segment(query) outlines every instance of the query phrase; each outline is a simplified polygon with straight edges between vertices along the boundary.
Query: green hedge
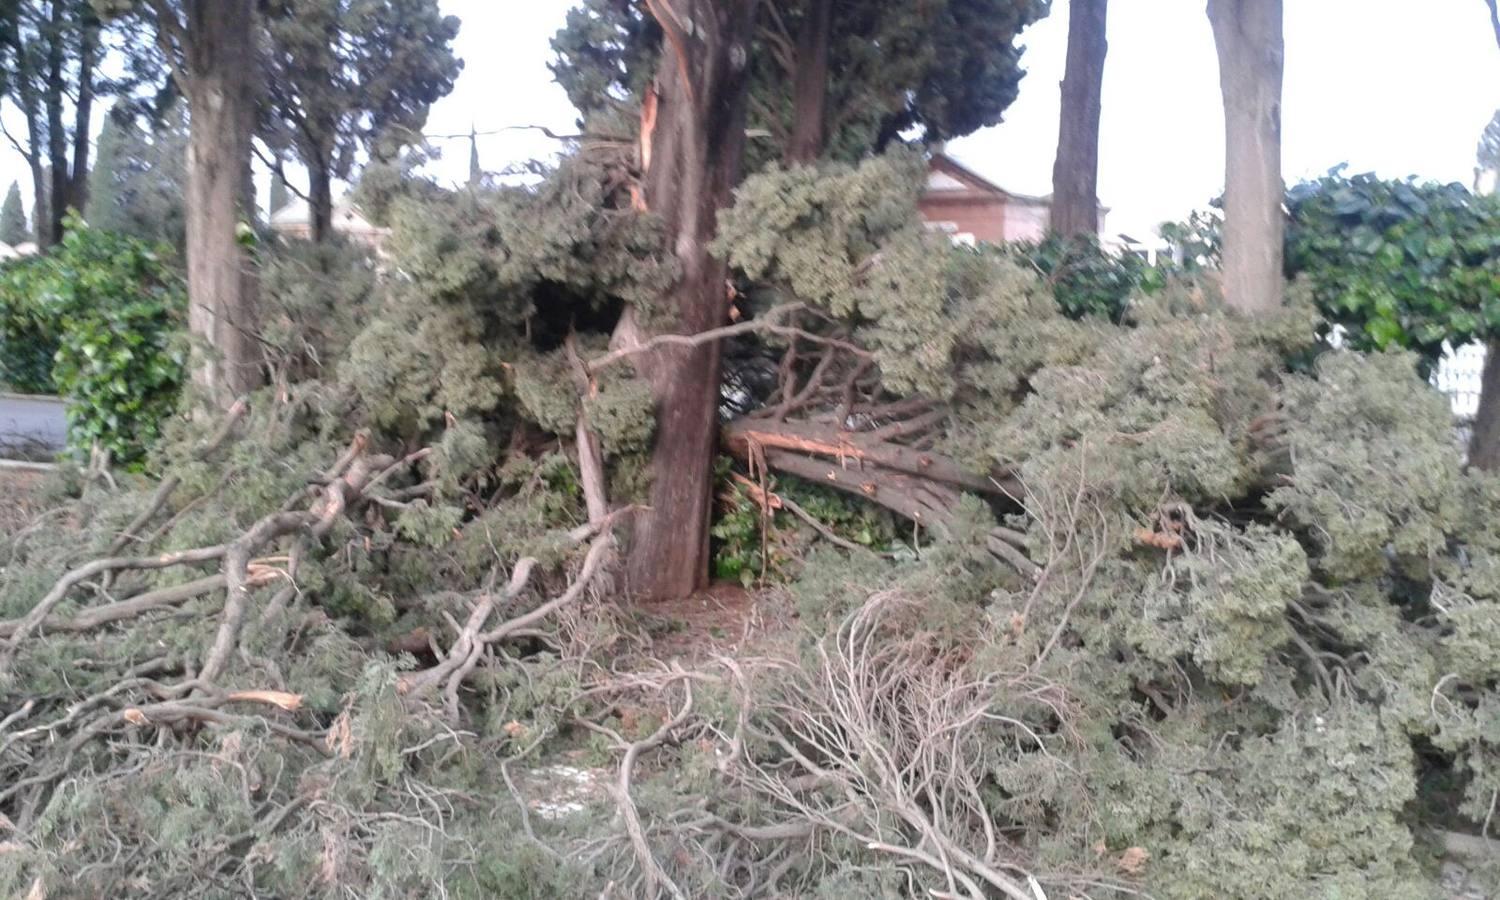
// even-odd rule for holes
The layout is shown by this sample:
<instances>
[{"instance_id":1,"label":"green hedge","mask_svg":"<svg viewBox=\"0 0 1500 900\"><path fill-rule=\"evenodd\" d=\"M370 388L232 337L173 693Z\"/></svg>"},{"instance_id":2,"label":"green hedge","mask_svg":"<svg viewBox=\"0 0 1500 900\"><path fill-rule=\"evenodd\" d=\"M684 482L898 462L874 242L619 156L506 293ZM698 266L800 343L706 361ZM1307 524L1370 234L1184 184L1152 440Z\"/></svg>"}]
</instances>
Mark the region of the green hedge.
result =
<instances>
[{"instance_id":1,"label":"green hedge","mask_svg":"<svg viewBox=\"0 0 1500 900\"><path fill-rule=\"evenodd\" d=\"M137 464L158 435L161 421L174 411L184 376L187 351L183 328L186 305L179 278L169 263L171 248L92 228L72 218L63 241L45 254L0 266L0 379L13 391L60 394L68 402L69 444L79 454L97 445L121 464Z\"/></svg>"},{"instance_id":2,"label":"green hedge","mask_svg":"<svg viewBox=\"0 0 1500 900\"><path fill-rule=\"evenodd\" d=\"M1500 200L1475 195L1461 184L1418 183L1415 179L1383 180L1367 173L1346 178L1336 169L1324 178L1294 186L1288 193L1289 222L1286 247L1288 273L1308 278L1321 311L1330 321L1343 326L1351 346L1362 350L1400 347L1417 351L1428 366L1440 358L1444 340L1456 345L1500 334Z\"/></svg>"}]
</instances>

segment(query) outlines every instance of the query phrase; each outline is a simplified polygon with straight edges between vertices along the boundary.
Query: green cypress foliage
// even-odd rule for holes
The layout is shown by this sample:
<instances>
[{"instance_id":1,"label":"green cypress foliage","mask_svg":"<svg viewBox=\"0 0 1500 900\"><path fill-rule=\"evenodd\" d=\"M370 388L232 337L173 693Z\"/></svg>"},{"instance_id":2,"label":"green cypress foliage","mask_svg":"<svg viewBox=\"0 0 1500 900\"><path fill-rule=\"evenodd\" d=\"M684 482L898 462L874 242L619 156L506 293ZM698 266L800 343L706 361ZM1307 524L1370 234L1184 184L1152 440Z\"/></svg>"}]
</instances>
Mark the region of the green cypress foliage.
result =
<instances>
[{"instance_id":1,"label":"green cypress foliage","mask_svg":"<svg viewBox=\"0 0 1500 900\"><path fill-rule=\"evenodd\" d=\"M0 206L0 240L12 246L25 242L31 239L19 184L13 181L6 195L3 206Z\"/></svg>"}]
</instances>

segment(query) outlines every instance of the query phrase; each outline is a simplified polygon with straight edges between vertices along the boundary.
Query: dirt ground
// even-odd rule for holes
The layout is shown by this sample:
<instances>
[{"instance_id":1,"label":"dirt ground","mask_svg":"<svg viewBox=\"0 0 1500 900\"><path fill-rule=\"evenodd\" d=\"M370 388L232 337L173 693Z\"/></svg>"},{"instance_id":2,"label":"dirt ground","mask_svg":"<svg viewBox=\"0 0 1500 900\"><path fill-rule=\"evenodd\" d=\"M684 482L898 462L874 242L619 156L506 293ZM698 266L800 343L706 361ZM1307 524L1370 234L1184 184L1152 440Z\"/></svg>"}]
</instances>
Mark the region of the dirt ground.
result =
<instances>
[{"instance_id":1,"label":"dirt ground","mask_svg":"<svg viewBox=\"0 0 1500 900\"><path fill-rule=\"evenodd\" d=\"M36 495L44 474L36 471L0 469L0 534L7 533L27 523L38 510Z\"/></svg>"},{"instance_id":2,"label":"dirt ground","mask_svg":"<svg viewBox=\"0 0 1500 900\"><path fill-rule=\"evenodd\" d=\"M757 644L768 635L783 631L787 625L786 602L781 592L748 590L737 583L716 582L691 596L680 600L636 602L634 609L651 638L654 654L663 659L675 657L692 660L719 653L735 653Z\"/></svg>"}]
</instances>

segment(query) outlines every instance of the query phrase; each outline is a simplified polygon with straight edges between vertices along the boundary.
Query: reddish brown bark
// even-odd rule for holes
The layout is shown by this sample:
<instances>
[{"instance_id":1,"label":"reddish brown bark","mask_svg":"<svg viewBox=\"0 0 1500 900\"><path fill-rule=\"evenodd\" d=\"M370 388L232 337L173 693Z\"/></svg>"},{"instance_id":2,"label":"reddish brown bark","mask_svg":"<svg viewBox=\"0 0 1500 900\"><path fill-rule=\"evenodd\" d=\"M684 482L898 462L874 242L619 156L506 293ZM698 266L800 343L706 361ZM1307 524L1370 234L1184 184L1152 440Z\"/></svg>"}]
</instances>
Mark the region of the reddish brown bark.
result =
<instances>
[{"instance_id":1,"label":"reddish brown bark","mask_svg":"<svg viewBox=\"0 0 1500 900\"><path fill-rule=\"evenodd\" d=\"M1054 168L1050 230L1059 236L1096 235L1099 229L1097 188L1099 133L1102 108L1102 80L1107 48L1106 34L1107 0L1072 0L1069 7L1068 47L1062 93L1059 141Z\"/></svg>"},{"instance_id":2,"label":"reddish brown bark","mask_svg":"<svg viewBox=\"0 0 1500 900\"><path fill-rule=\"evenodd\" d=\"M616 346L642 342L654 330L693 335L728 322L727 267L709 252L720 209L730 204L742 161L747 90L746 64L756 0L680 0L670 5L653 0L647 4L663 27L665 39L661 64L642 118L643 202L664 224L667 246L673 250L682 272L676 284L660 301L661 308L649 322L628 310L615 335ZM720 379L720 350L716 342L697 347L666 347L641 354L635 366L651 386L658 410L656 435L651 458L649 508L635 519L626 568L628 588L638 595L661 598L687 596L707 581L709 526Z\"/></svg>"},{"instance_id":3,"label":"reddish brown bark","mask_svg":"<svg viewBox=\"0 0 1500 900\"><path fill-rule=\"evenodd\" d=\"M793 120L791 134L785 155L788 164L811 164L821 156L825 144L826 110L829 70L829 44L832 21L833 0L805 0L795 56L796 68L793 81Z\"/></svg>"}]
</instances>

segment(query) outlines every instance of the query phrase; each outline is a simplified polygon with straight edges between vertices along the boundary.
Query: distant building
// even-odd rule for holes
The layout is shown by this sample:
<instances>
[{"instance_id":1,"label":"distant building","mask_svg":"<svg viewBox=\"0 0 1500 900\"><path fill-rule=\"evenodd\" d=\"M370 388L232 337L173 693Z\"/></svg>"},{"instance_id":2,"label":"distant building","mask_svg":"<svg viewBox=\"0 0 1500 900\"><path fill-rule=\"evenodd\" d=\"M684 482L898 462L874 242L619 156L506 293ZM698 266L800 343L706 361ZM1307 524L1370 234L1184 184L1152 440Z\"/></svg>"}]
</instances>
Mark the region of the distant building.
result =
<instances>
[{"instance_id":1,"label":"distant building","mask_svg":"<svg viewBox=\"0 0 1500 900\"><path fill-rule=\"evenodd\" d=\"M927 186L919 202L920 213L928 228L946 233L957 243L973 245L978 242L1038 241L1045 237L1050 219L1051 197L1026 195L1002 188L940 151L930 156ZM1107 209L1101 205L1099 209L1099 231L1103 233Z\"/></svg>"},{"instance_id":2,"label":"distant building","mask_svg":"<svg viewBox=\"0 0 1500 900\"><path fill-rule=\"evenodd\" d=\"M37 244L27 241L13 246L0 242L0 262L6 261L33 255L37 252Z\"/></svg>"},{"instance_id":3,"label":"distant building","mask_svg":"<svg viewBox=\"0 0 1500 900\"><path fill-rule=\"evenodd\" d=\"M374 225L362 215L346 195L335 202L332 217L332 229L352 241L380 251L384 242L391 230ZM280 236L306 240L311 238L311 218L310 207L306 200L298 198L272 213L269 226Z\"/></svg>"}]
</instances>

